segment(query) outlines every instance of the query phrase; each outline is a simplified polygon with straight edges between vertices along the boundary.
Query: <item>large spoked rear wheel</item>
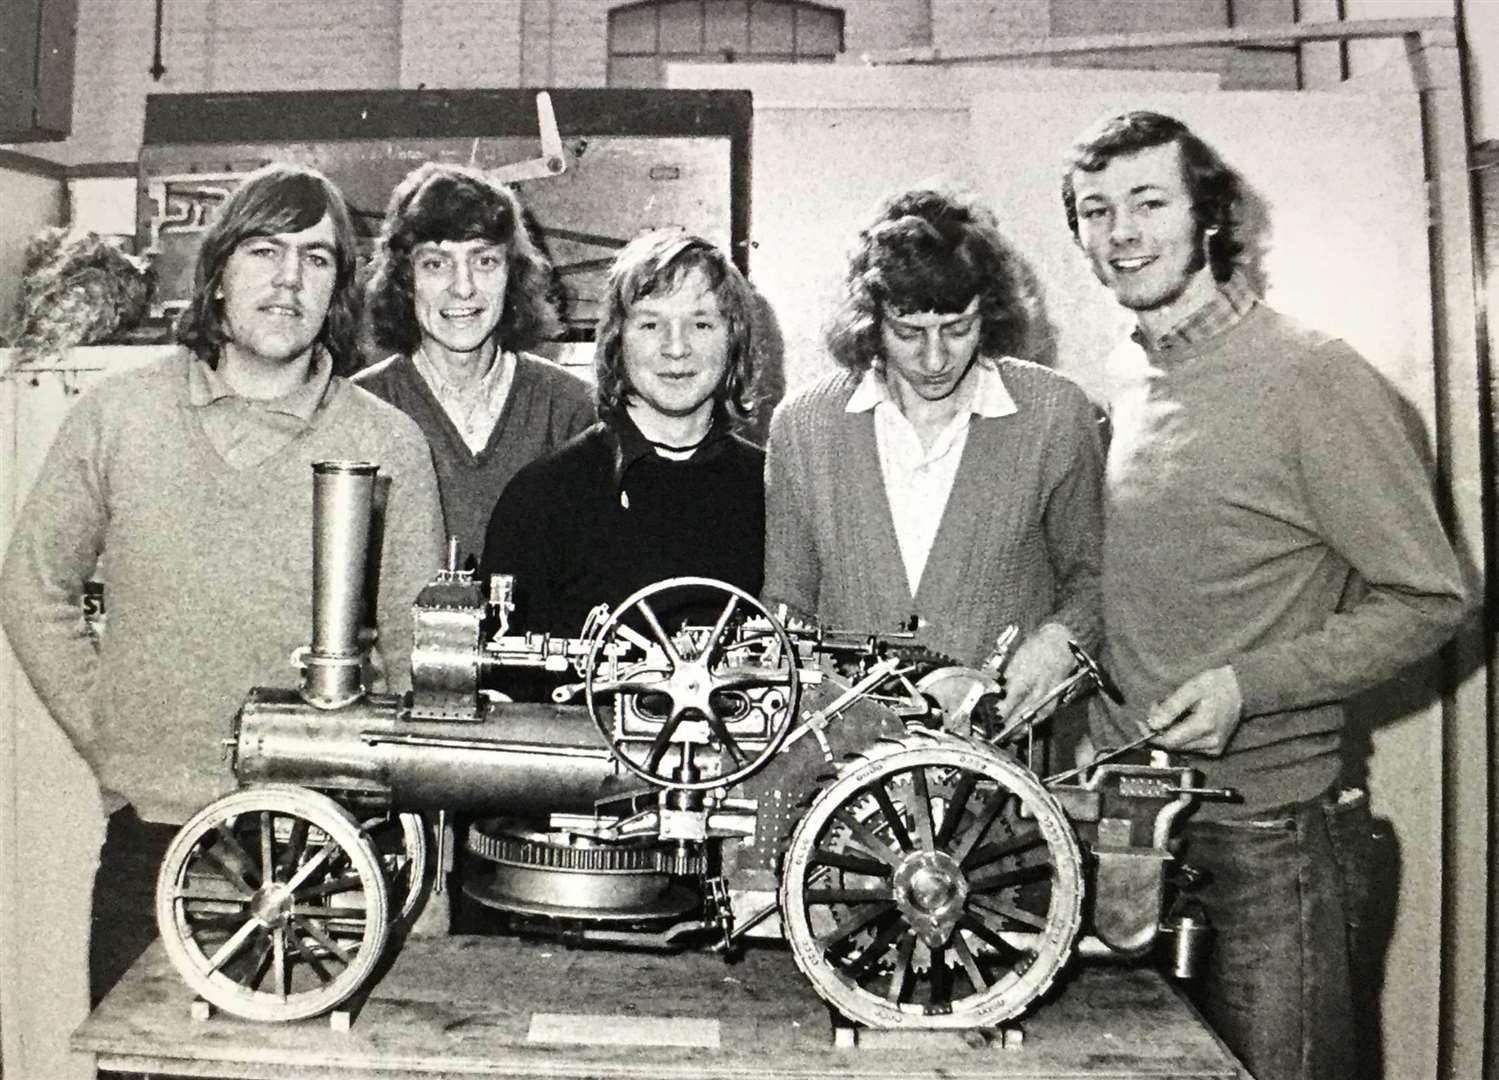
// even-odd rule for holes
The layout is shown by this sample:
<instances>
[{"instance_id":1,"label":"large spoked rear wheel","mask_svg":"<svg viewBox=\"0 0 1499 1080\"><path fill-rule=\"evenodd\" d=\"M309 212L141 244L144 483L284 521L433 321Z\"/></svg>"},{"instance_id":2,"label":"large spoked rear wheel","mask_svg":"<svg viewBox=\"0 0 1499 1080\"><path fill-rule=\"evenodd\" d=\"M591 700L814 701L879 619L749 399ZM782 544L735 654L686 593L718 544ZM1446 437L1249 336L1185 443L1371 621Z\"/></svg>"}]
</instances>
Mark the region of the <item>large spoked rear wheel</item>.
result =
<instances>
[{"instance_id":1,"label":"large spoked rear wheel","mask_svg":"<svg viewBox=\"0 0 1499 1080\"><path fill-rule=\"evenodd\" d=\"M991 1026L1016 1016L1048 989L1069 956L1081 922L1083 878L1080 848L1061 807L1033 774L1001 751L949 735L917 732L875 748L851 763L815 799L791 836L779 893L783 922L796 962L823 998L850 1019L868 1027L959 1028Z\"/></svg>"},{"instance_id":2,"label":"large spoked rear wheel","mask_svg":"<svg viewBox=\"0 0 1499 1080\"><path fill-rule=\"evenodd\" d=\"M379 961L389 933L389 894L382 857L354 817L327 796L291 785L266 785L233 793L207 806L182 827L167 850L157 881L157 917L164 947L185 982L204 999L234 1015L258 1021L291 1021L321 1014L347 1001L363 984Z\"/></svg>"}]
</instances>

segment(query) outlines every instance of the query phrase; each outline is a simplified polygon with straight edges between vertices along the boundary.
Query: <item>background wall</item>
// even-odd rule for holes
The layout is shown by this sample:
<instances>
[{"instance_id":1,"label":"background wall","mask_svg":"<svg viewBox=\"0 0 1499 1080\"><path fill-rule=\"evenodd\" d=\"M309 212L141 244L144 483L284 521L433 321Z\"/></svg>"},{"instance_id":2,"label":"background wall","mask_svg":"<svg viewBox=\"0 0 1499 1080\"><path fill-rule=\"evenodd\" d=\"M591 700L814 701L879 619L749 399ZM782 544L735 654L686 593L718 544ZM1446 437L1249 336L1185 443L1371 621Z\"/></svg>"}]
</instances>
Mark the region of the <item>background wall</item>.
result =
<instances>
[{"instance_id":1,"label":"background wall","mask_svg":"<svg viewBox=\"0 0 1499 1080\"><path fill-rule=\"evenodd\" d=\"M164 7L161 80L151 79L155 0L79 0L73 134L63 142L26 144L25 151L68 164L133 161L139 149L146 94L274 89L525 86L602 86L606 82L608 13L629 0L318 0L175 0ZM1473 142L1499 138L1499 3L1488 0L993 0L863 0L832 5L845 10L845 52L850 56L912 46L966 46L982 40L1029 39L1054 33L1148 32L1234 23L1239 25L1336 19L1341 11L1349 19L1460 15L1468 27L1468 84L1474 105ZM1197 50L1139 63L1228 72L1243 86L1293 70L1258 51ZM1343 59L1335 46L1314 46L1302 54L1301 70L1307 86L1384 64L1401 49L1397 42L1356 43Z\"/></svg>"},{"instance_id":2,"label":"background wall","mask_svg":"<svg viewBox=\"0 0 1499 1080\"><path fill-rule=\"evenodd\" d=\"M0 334L4 333L19 298L19 283L25 246L29 238L41 227L62 222L65 210L65 188L62 171L38 167L43 163L14 158L0 150L0 204L6 208L0 215Z\"/></svg>"}]
</instances>

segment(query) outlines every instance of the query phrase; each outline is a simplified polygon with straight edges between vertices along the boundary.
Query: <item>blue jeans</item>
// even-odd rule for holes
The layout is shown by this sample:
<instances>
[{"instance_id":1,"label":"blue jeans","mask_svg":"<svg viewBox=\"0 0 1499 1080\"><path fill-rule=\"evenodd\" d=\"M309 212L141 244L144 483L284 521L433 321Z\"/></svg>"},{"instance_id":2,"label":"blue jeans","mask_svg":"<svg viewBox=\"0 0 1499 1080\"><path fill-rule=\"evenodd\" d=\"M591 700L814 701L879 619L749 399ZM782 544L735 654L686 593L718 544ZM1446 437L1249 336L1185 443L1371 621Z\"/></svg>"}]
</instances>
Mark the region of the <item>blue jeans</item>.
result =
<instances>
[{"instance_id":1,"label":"blue jeans","mask_svg":"<svg viewBox=\"0 0 1499 1080\"><path fill-rule=\"evenodd\" d=\"M1372 825L1364 792L1334 792L1320 799L1285 807L1265 817L1243 821L1190 823L1186 828L1185 862L1207 872L1207 881L1191 893L1202 905L1215 931L1206 971L1189 992L1209 1023L1257 1080L1352 1080L1359 1075L1359 1048L1350 972L1358 948L1368 886Z\"/></svg>"}]
</instances>

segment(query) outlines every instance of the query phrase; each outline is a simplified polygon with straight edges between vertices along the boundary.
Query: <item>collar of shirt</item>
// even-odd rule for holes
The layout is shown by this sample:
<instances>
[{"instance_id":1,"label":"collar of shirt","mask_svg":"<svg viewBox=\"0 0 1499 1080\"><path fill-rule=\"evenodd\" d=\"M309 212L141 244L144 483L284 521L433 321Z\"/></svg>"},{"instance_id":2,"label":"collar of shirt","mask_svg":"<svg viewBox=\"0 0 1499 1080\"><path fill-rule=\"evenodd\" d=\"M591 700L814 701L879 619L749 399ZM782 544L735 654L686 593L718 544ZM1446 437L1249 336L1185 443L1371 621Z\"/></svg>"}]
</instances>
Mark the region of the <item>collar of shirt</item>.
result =
<instances>
[{"instance_id":1,"label":"collar of shirt","mask_svg":"<svg viewBox=\"0 0 1499 1080\"><path fill-rule=\"evenodd\" d=\"M1004 383L996 362L980 357L956 392L959 396L959 413L966 411L971 415L993 418L1015 414L1018 408ZM871 411L882 405L887 405L899 412L899 407L882 373L871 367L864 374L844 408L849 413Z\"/></svg>"},{"instance_id":2,"label":"collar of shirt","mask_svg":"<svg viewBox=\"0 0 1499 1080\"><path fill-rule=\"evenodd\" d=\"M319 345L314 349L312 370L309 378L286 394L274 399L252 402L267 411L282 413L309 423L326 394L332 379L332 357ZM203 408L225 399L234 399L251 402L236 393L221 372L195 357L188 365L187 378L188 405Z\"/></svg>"},{"instance_id":3,"label":"collar of shirt","mask_svg":"<svg viewBox=\"0 0 1499 1080\"><path fill-rule=\"evenodd\" d=\"M497 349L494 361L473 390L461 390L452 386L419 346L414 352L412 358L414 365L470 448L476 453L485 446L505 404L517 364L515 353Z\"/></svg>"},{"instance_id":4,"label":"collar of shirt","mask_svg":"<svg viewBox=\"0 0 1499 1080\"><path fill-rule=\"evenodd\" d=\"M647 458L665 461L697 461L710 460L722 452L722 443L727 433L727 427L715 411L709 432L694 454L684 459L668 459L656 454L654 446L639 430L626 411L622 410L605 421L605 430L610 438L616 488L622 488L626 474L635 464Z\"/></svg>"},{"instance_id":5,"label":"collar of shirt","mask_svg":"<svg viewBox=\"0 0 1499 1080\"><path fill-rule=\"evenodd\" d=\"M1192 347L1217 337L1234 327L1260 300L1240 274L1235 272L1227 282L1219 283L1214 298L1189 314L1153 342L1137 324L1130 337L1149 352L1157 353L1184 346Z\"/></svg>"}]
</instances>

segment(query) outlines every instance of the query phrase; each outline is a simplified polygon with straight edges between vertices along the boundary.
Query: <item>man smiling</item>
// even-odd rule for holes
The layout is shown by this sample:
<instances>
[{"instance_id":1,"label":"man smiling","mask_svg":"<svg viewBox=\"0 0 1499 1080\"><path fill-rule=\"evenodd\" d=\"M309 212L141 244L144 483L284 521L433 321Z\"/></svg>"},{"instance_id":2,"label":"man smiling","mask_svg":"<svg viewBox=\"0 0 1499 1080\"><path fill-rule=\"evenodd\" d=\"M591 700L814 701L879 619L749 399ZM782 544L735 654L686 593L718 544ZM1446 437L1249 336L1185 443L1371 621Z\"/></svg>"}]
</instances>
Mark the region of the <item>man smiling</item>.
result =
<instances>
[{"instance_id":1,"label":"man smiling","mask_svg":"<svg viewBox=\"0 0 1499 1080\"><path fill-rule=\"evenodd\" d=\"M1209 875L1197 893L1217 931L1207 973L1194 989L1205 1016L1259 1080L1326 1080L1357 1075L1358 1053L1350 972L1370 828L1364 793L1340 790L1343 701L1439 647L1462 620L1466 599L1459 568L1438 520L1425 471L1390 386L1343 342L1279 315L1251 293L1237 267L1239 180L1214 150L1171 116L1136 111L1112 118L1080 138L1067 159L1062 198L1073 236L1098 278L1138 320L1135 343L1114 356L1108 373L1114 434L1109 453L1104 563L1105 661L1123 689L1124 706L1096 703L1092 738L1102 746L1118 745L1154 729L1158 746L1185 753L1213 785L1237 789L1239 803L1204 803L1186 828L1186 857Z\"/></svg>"},{"instance_id":2,"label":"man smiling","mask_svg":"<svg viewBox=\"0 0 1499 1080\"><path fill-rule=\"evenodd\" d=\"M946 192L916 189L889 198L859 236L827 343L840 369L787 398L771 420L767 472L766 598L834 626L872 631L914 626L918 641L967 665L982 664L1009 623L1024 633L1006 671L1005 714L1028 707L1073 668L1069 638L1095 648L1099 640L1100 451L1092 406L1080 389L1062 376L1012 355L1024 349L1033 307L1017 263L987 210Z\"/></svg>"},{"instance_id":3,"label":"man smiling","mask_svg":"<svg viewBox=\"0 0 1499 1080\"><path fill-rule=\"evenodd\" d=\"M764 501L762 452L732 430L749 413L755 369L752 328L753 298L746 280L723 253L704 239L677 230L646 232L621 250L611 269L595 351L596 396L601 421L550 456L523 468L505 490L489 522L482 571L516 576L516 624L525 629L576 636L597 604L617 605L633 592L662 578L685 575L714 577L756 594L762 581ZM657 612L666 624L700 613L691 594L681 593L682 610Z\"/></svg>"},{"instance_id":4,"label":"man smiling","mask_svg":"<svg viewBox=\"0 0 1499 1080\"><path fill-rule=\"evenodd\" d=\"M414 423L341 377L353 361L355 237L342 197L322 175L300 167L269 166L246 177L200 242L192 300L177 326L182 349L162 362L108 379L69 412L26 503L0 572L0 623L41 700L96 776L111 815L96 881L90 956L91 997L95 1004L155 936L154 881L161 855L179 823L235 784L221 752L232 718L250 687L295 682L288 657L309 640L308 599L312 594L312 463L323 460L365 460L379 464L384 481L376 613L378 664L391 691L409 681L412 600L441 560L440 519L430 455ZM96 571L106 584L109 624L97 645L80 630L81 588Z\"/></svg>"},{"instance_id":5,"label":"man smiling","mask_svg":"<svg viewBox=\"0 0 1499 1080\"><path fill-rule=\"evenodd\" d=\"M551 269L530 235L514 193L475 170L447 163L427 163L410 172L391 194L368 290L370 323L377 343L395 353L355 376L354 381L404 411L418 423L430 443L440 485L446 529L466 556L479 557L489 516L500 493L521 466L553 450L595 421L591 392L583 380L526 350L551 337L558 321L547 294Z\"/></svg>"}]
</instances>

